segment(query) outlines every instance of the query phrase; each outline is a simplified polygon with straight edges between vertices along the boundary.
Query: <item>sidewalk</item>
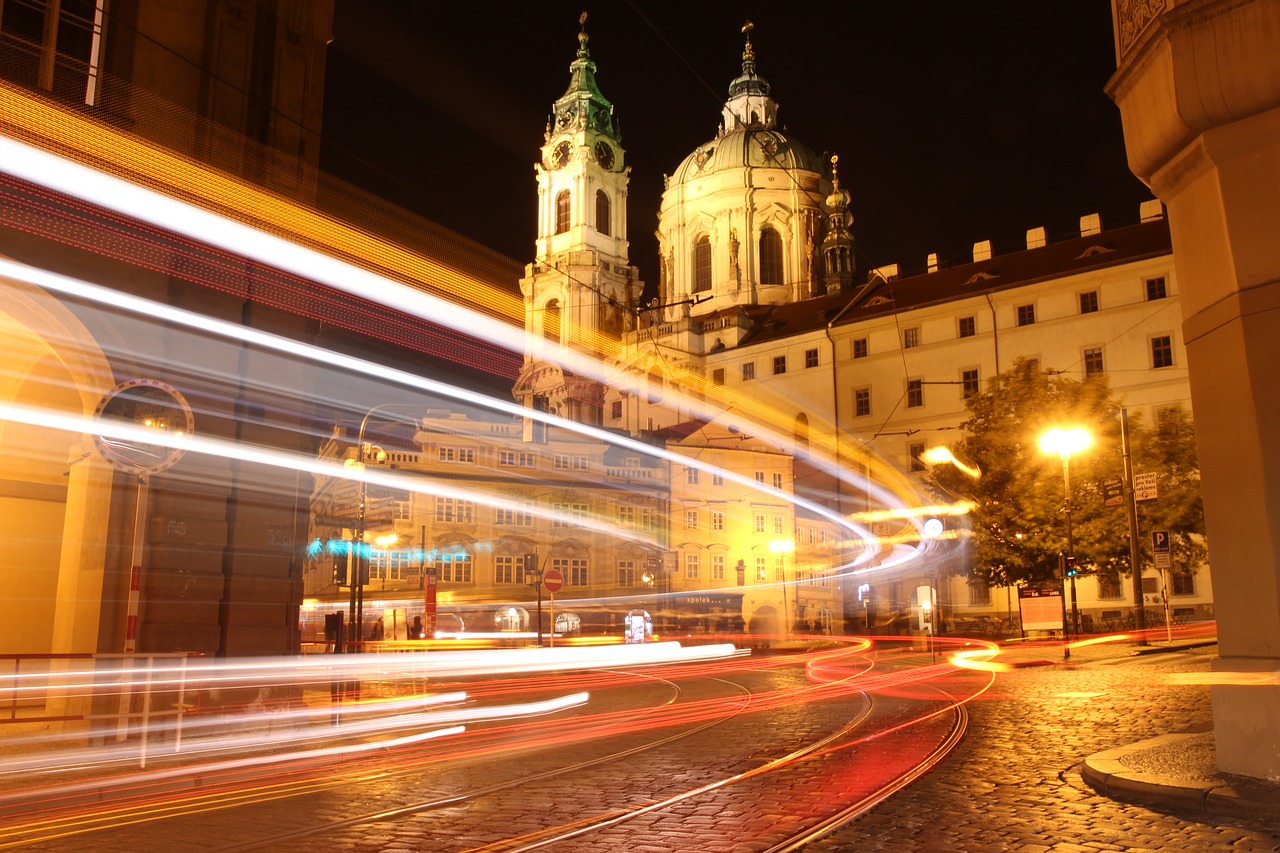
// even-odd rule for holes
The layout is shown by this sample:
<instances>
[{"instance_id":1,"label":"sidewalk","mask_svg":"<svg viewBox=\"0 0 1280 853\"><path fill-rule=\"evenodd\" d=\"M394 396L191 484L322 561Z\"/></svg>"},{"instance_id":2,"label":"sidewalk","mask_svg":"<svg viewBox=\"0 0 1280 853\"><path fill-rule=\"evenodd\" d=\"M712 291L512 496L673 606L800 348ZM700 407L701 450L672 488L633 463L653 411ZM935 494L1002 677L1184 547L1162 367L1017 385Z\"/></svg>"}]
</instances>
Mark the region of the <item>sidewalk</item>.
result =
<instances>
[{"instance_id":1,"label":"sidewalk","mask_svg":"<svg viewBox=\"0 0 1280 853\"><path fill-rule=\"evenodd\" d=\"M1145 802L1181 809L1191 809L1210 815L1241 816L1260 816L1280 820L1280 782L1270 782L1221 772L1216 765L1213 731L1207 727L1200 730L1168 734L1091 755L1084 759L1080 769L1082 778L1100 793L1119 800ZM1217 645L1213 640L1158 642L1128 652L1132 655L1162 654Z\"/></svg>"},{"instance_id":2,"label":"sidewalk","mask_svg":"<svg viewBox=\"0 0 1280 853\"><path fill-rule=\"evenodd\" d=\"M1079 769L1082 779L1099 793L1115 799L1187 809L1210 815L1239 816L1259 816L1280 820L1280 784L1221 772L1217 767L1211 725L1196 730L1163 735L1084 757ZM1182 640L1151 640L1143 647L1131 642L1075 647L1069 659L1045 659L1052 646L1039 645L1025 650L1010 645L1004 653L1018 665L1056 665L1073 666L1123 658L1175 653L1196 649L1212 650L1217 644L1216 636Z\"/></svg>"}]
</instances>

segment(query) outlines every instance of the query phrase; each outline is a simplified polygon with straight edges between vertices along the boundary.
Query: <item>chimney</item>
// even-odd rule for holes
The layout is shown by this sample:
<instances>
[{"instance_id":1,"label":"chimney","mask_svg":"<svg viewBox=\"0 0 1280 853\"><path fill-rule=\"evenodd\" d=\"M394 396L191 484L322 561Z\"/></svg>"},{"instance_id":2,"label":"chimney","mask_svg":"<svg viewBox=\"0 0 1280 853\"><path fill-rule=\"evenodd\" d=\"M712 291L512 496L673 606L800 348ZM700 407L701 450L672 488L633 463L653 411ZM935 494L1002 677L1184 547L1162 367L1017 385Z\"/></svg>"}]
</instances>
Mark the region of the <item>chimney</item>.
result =
<instances>
[{"instance_id":1,"label":"chimney","mask_svg":"<svg viewBox=\"0 0 1280 853\"><path fill-rule=\"evenodd\" d=\"M927 273L933 273L938 270L938 257L936 253L929 253L927 257Z\"/></svg>"},{"instance_id":2,"label":"chimney","mask_svg":"<svg viewBox=\"0 0 1280 853\"><path fill-rule=\"evenodd\" d=\"M1102 229L1100 214L1095 213L1080 217L1080 236L1089 236L1099 234Z\"/></svg>"},{"instance_id":3,"label":"chimney","mask_svg":"<svg viewBox=\"0 0 1280 853\"><path fill-rule=\"evenodd\" d=\"M991 259L992 253L990 239L973 243L973 261L976 262Z\"/></svg>"},{"instance_id":4,"label":"chimney","mask_svg":"<svg viewBox=\"0 0 1280 853\"><path fill-rule=\"evenodd\" d=\"M1044 247L1046 244L1046 235L1045 228L1041 226L1026 231L1026 246L1027 250Z\"/></svg>"},{"instance_id":5,"label":"chimney","mask_svg":"<svg viewBox=\"0 0 1280 853\"><path fill-rule=\"evenodd\" d=\"M1140 206L1140 221L1144 223L1164 218L1164 215L1162 202L1157 199L1152 199L1147 201L1142 202Z\"/></svg>"}]
</instances>

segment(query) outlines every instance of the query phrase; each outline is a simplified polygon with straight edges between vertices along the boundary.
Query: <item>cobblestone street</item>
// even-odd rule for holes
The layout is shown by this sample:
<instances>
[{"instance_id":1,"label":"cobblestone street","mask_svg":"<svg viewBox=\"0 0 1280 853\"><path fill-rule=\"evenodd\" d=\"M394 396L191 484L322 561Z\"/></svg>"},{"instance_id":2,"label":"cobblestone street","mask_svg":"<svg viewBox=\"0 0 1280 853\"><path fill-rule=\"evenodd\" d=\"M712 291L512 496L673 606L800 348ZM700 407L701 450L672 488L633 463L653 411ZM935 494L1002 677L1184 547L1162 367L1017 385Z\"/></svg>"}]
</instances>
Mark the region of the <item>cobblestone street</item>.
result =
<instances>
[{"instance_id":1,"label":"cobblestone street","mask_svg":"<svg viewBox=\"0 0 1280 853\"><path fill-rule=\"evenodd\" d=\"M1133 805L1098 794L1079 777L1078 764L1093 753L1164 734L1208 727L1212 722L1208 687L1170 686L1162 679L1173 672L1205 671L1217 648L1205 648L1187 652L1135 657L1105 657L1103 653L1077 653L1077 663L1015 670L999 677L993 693L971 705L970 731L963 744L934 772L829 837L806 848L817 853L841 851L1066 851L1259 851L1280 849L1280 821L1265 816L1237 819L1181 813L1159 805Z\"/></svg>"}]
</instances>

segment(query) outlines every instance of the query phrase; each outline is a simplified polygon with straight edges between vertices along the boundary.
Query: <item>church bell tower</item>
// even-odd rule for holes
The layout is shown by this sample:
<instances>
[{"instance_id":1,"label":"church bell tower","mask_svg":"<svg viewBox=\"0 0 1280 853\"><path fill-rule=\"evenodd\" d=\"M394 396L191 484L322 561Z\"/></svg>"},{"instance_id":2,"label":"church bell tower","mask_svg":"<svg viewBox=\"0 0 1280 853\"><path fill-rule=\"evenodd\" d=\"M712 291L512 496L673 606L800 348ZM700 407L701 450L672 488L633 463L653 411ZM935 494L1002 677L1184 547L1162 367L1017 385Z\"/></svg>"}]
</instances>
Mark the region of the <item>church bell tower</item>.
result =
<instances>
[{"instance_id":1,"label":"church bell tower","mask_svg":"<svg viewBox=\"0 0 1280 853\"><path fill-rule=\"evenodd\" d=\"M536 258L520 282L525 304L526 343L524 368L512 393L526 406L590 425L601 424L604 387L598 379L575 374L563 364L565 351L601 358L614 354L620 336L634 327L635 309L642 286L635 268L630 265L626 235L626 197L629 173L611 103L601 94L595 80L596 65L590 56L583 12L576 56L570 66L570 83L565 93L554 102L535 171L538 191Z\"/></svg>"}]
</instances>

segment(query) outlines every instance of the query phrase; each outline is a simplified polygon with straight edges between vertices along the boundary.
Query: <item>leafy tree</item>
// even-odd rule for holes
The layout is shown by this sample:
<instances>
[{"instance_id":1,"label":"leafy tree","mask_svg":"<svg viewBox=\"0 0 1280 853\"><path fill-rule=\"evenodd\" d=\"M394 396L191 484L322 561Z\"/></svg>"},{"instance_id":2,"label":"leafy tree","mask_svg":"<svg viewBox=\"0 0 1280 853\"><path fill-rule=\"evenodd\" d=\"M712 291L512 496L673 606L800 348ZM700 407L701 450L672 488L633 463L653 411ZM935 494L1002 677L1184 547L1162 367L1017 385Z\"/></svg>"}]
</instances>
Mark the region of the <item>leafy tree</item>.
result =
<instances>
[{"instance_id":1,"label":"leafy tree","mask_svg":"<svg viewBox=\"0 0 1280 853\"><path fill-rule=\"evenodd\" d=\"M969 398L966 437L949 448L956 458L982 472L975 480L951 465L934 465L925 479L944 493L972 500L973 578L996 586L1050 581L1058 575L1059 555L1068 553L1065 481L1061 457L1040 450L1039 438L1052 427L1082 427L1092 435L1092 445L1069 458L1072 543L1080 570L1129 573L1128 525L1125 506L1105 507L1102 481L1123 477L1120 404L1113 396L1103 375L1080 382L1042 371L1037 362L1019 359L1011 369L992 378L986 391ZM1152 431L1129 419L1135 472L1153 469L1161 474L1159 502L1145 505L1143 529L1167 529L1173 536L1176 565L1189 568L1203 562L1203 523L1193 431L1186 416L1173 413Z\"/></svg>"}]
</instances>

